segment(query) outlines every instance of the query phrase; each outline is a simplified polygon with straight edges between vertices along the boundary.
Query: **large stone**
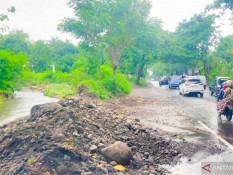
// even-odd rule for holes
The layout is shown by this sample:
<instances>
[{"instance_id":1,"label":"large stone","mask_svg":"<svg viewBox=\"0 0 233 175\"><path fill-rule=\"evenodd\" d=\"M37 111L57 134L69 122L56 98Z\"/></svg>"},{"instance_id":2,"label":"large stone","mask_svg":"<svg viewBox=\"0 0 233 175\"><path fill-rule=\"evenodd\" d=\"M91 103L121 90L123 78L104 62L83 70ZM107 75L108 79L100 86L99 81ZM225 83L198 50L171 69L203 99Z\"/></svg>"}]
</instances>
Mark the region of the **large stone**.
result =
<instances>
[{"instance_id":1,"label":"large stone","mask_svg":"<svg viewBox=\"0 0 233 175\"><path fill-rule=\"evenodd\" d=\"M31 122L36 120L37 117L41 115L42 111L43 110L42 105L36 105L31 108L31 112L30 116L29 121L31 121Z\"/></svg>"},{"instance_id":2,"label":"large stone","mask_svg":"<svg viewBox=\"0 0 233 175\"><path fill-rule=\"evenodd\" d=\"M126 165L130 163L130 159L132 158L132 152L130 148L128 147L126 143L120 141L116 141L115 143L101 150L101 154L106 158L112 161L116 161L119 164Z\"/></svg>"}]
</instances>

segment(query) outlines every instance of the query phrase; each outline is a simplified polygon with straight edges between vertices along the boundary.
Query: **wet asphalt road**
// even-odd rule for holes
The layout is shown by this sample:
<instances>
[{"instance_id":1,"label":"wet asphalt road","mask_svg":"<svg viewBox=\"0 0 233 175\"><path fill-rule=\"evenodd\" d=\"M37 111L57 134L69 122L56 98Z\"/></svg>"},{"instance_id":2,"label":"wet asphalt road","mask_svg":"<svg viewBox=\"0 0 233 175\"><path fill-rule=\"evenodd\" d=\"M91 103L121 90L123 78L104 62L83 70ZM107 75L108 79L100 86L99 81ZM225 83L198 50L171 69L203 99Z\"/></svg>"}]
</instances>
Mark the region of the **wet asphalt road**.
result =
<instances>
[{"instance_id":1,"label":"wet asphalt road","mask_svg":"<svg viewBox=\"0 0 233 175\"><path fill-rule=\"evenodd\" d=\"M146 109L149 113L142 114L138 117L142 123L155 129L160 129L172 135L176 135L181 138L183 138L189 142L201 143L204 146L208 146L208 142L216 145L226 150L220 154L206 153L201 150L189 161L184 159L180 164L175 167L167 167L171 170L172 174L178 174L180 175L188 173L190 175L195 174L201 174L201 162L209 162L213 161L222 162L233 162L233 150L230 149L211 133L198 122L201 121L218 135L224 139L232 145L233 145L233 120L229 122L223 115L221 121L217 114L216 105L216 98L209 95L208 87L205 91L203 98L190 96L186 97L181 96L178 89L171 90L166 86L159 87L157 81L151 81L152 86L148 88L138 88L134 89L131 95L134 96L144 97L153 99L160 102L157 104L153 104L141 106L139 108Z\"/></svg>"}]
</instances>

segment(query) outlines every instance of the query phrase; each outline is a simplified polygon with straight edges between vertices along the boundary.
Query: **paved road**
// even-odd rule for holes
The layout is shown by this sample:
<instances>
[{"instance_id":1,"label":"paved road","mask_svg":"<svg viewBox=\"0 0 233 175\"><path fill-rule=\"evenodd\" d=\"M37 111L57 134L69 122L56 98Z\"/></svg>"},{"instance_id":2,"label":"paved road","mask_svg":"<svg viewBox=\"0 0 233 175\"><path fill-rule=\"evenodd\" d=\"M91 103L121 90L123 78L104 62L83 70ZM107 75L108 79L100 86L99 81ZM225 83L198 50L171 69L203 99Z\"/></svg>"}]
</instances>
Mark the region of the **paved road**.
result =
<instances>
[{"instance_id":1,"label":"paved road","mask_svg":"<svg viewBox=\"0 0 233 175\"><path fill-rule=\"evenodd\" d=\"M140 108L147 109L149 113L142 114L139 116L137 116L143 123L156 129L160 129L183 138L190 142L201 143L208 148L208 143L213 143L220 147L224 148L226 151L220 155L212 153L213 154L202 152L202 149L189 161L184 159L181 164L171 169L174 174L190 174L188 175L197 174L201 174L201 162L213 161L225 162L223 161L233 162L233 150L232 150L216 137L216 135L222 138L228 142L233 146L233 121L229 122L223 115L222 120L220 120L217 114L216 107L216 99L209 95L209 91L205 89L204 98L196 97L184 97L180 95L178 89L171 90L166 86L159 87L158 82L152 81L151 83L153 86L149 88L137 88L133 90L132 96L136 96L145 97L153 99L159 103L141 106ZM217 135L211 134L200 122L204 124L213 131Z\"/></svg>"}]
</instances>

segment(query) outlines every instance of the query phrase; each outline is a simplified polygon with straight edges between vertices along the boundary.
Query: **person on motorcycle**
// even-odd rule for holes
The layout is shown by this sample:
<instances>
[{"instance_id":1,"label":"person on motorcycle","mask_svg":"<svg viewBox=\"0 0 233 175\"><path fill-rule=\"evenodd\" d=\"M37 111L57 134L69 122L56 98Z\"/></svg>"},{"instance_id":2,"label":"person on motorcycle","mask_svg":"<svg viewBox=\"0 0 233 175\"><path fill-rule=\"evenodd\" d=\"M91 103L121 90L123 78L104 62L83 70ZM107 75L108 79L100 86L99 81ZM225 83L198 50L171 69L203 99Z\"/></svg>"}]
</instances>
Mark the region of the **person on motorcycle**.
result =
<instances>
[{"instance_id":1,"label":"person on motorcycle","mask_svg":"<svg viewBox=\"0 0 233 175\"><path fill-rule=\"evenodd\" d=\"M224 98L224 91L227 87L227 86L224 82L222 86L222 87L219 93L217 100L218 102Z\"/></svg>"},{"instance_id":2,"label":"person on motorcycle","mask_svg":"<svg viewBox=\"0 0 233 175\"><path fill-rule=\"evenodd\" d=\"M232 81L231 80L227 80L224 86L222 87L225 88L224 91L223 99L218 103L218 107L221 113L222 112L223 112L226 106L227 101L232 98L231 91L232 91L231 89L232 85Z\"/></svg>"},{"instance_id":3,"label":"person on motorcycle","mask_svg":"<svg viewBox=\"0 0 233 175\"><path fill-rule=\"evenodd\" d=\"M226 83L223 84L218 97L217 100L217 108L219 111L220 113L224 108L222 107L224 107L222 99L223 101L224 97L225 91L227 88L228 87Z\"/></svg>"}]
</instances>

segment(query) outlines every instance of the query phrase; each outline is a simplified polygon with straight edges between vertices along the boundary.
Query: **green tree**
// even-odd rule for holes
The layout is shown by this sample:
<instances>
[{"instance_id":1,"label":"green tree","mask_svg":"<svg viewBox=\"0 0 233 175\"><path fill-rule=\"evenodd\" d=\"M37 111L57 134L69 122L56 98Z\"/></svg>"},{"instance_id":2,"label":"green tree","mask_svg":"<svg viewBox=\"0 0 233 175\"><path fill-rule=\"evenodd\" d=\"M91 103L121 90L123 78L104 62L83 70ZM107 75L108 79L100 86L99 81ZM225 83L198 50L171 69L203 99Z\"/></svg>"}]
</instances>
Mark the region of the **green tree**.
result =
<instances>
[{"instance_id":1,"label":"green tree","mask_svg":"<svg viewBox=\"0 0 233 175\"><path fill-rule=\"evenodd\" d=\"M176 31L176 32L181 38L182 39L184 48L189 52L190 56L192 59L192 65L196 67L197 67L198 63L200 63L202 67L203 67L205 71L205 75L208 81L209 69L209 61L207 58L208 55L210 50L210 47L215 45L215 42L218 37L214 24L216 17L215 15L211 15L199 14L200 15L196 15L189 20L188 21L184 21L180 23Z\"/></svg>"},{"instance_id":2,"label":"green tree","mask_svg":"<svg viewBox=\"0 0 233 175\"><path fill-rule=\"evenodd\" d=\"M192 67L192 59L191 55L184 45L184 38L182 38L178 35L174 33L168 32L164 32L162 38L164 39L163 40L160 47L160 55L159 60L165 68L166 70L166 74L164 75L181 74L185 73L188 68Z\"/></svg>"},{"instance_id":3,"label":"green tree","mask_svg":"<svg viewBox=\"0 0 233 175\"><path fill-rule=\"evenodd\" d=\"M21 73L27 66L27 61L26 57L22 53L18 54L16 54L12 52L4 51L0 51L0 93L3 94L12 94L17 85L15 82L16 82L20 79L21 75Z\"/></svg>"},{"instance_id":4,"label":"green tree","mask_svg":"<svg viewBox=\"0 0 233 175\"><path fill-rule=\"evenodd\" d=\"M232 10L233 8L233 1L231 0L215 0L214 3L214 8L220 8L226 10L224 9L228 9Z\"/></svg>"},{"instance_id":5,"label":"green tree","mask_svg":"<svg viewBox=\"0 0 233 175\"><path fill-rule=\"evenodd\" d=\"M52 70L52 66L51 53L50 47L43 41L38 41L34 43L33 43L31 48L31 52L29 56L29 61L31 70L37 72L42 72L48 70Z\"/></svg>"},{"instance_id":6,"label":"green tree","mask_svg":"<svg viewBox=\"0 0 233 175\"><path fill-rule=\"evenodd\" d=\"M130 72L135 74L137 78L136 79L137 86L140 82L140 78L144 76L147 68L150 64L154 62L158 59L160 51L161 48L160 48L162 40L162 34L163 32L161 28L161 24L159 20L151 19L147 21L146 21L141 25L140 30L141 30L135 38L135 42L134 43L127 51L123 58L122 69L128 69Z\"/></svg>"},{"instance_id":7,"label":"green tree","mask_svg":"<svg viewBox=\"0 0 233 175\"><path fill-rule=\"evenodd\" d=\"M24 33L25 32L18 30L16 30L11 32L7 35L5 35L2 37L2 41L0 47L1 50L9 50L15 53L23 52L24 53L27 55L30 53L30 45L29 38L28 34Z\"/></svg>"},{"instance_id":8,"label":"green tree","mask_svg":"<svg viewBox=\"0 0 233 175\"><path fill-rule=\"evenodd\" d=\"M233 61L233 35L228 35L230 36L227 36L223 38L221 38L219 43L216 48L215 55L220 58L228 62L229 62Z\"/></svg>"},{"instance_id":9,"label":"green tree","mask_svg":"<svg viewBox=\"0 0 233 175\"><path fill-rule=\"evenodd\" d=\"M56 70L59 70L65 72L69 72L72 67L73 63L75 62L77 58L78 50L73 44L68 41L65 42L60 40L57 38L53 38L53 39L49 41L48 46L50 47L51 55L51 64L53 64L56 68Z\"/></svg>"},{"instance_id":10,"label":"green tree","mask_svg":"<svg viewBox=\"0 0 233 175\"><path fill-rule=\"evenodd\" d=\"M75 18L66 19L59 25L59 29L63 31L72 33L76 37L89 46L96 47L101 47L105 48L108 54L111 61L114 75L115 75L121 59L122 55L128 46L133 42L135 34L137 34L137 29L141 23L141 21L146 19L148 17L150 6L150 2L147 0L117 0L119 1L111 0L105 1L93 0L87 1L69 0L69 6L75 10Z\"/></svg>"}]
</instances>

